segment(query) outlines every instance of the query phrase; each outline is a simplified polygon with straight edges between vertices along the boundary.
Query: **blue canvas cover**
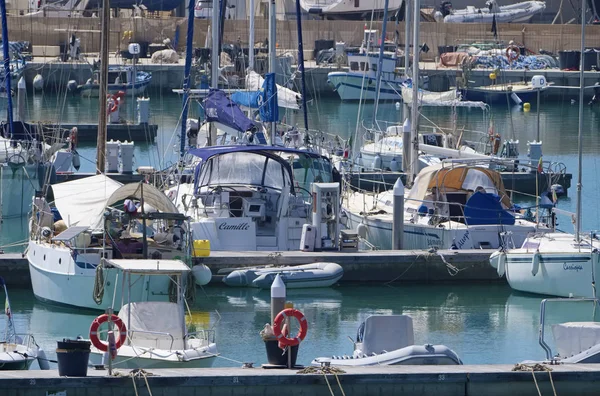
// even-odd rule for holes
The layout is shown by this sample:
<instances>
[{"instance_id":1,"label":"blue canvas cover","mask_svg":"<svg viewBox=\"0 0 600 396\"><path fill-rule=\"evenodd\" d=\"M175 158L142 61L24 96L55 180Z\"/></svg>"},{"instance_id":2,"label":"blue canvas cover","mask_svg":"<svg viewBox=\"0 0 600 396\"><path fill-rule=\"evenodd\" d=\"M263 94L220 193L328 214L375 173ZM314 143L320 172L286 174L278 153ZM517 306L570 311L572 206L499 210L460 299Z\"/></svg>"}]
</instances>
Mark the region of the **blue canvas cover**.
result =
<instances>
[{"instance_id":1,"label":"blue canvas cover","mask_svg":"<svg viewBox=\"0 0 600 396\"><path fill-rule=\"evenodd\" d=\"M513 225L515 222L515 217L502 208L499 195L486 193L479 192L475 192L469 199L465 206L464 212L466 224L470 226L475 225L487 225L492 224Z\"/></svg>"},{"instance_id":2,"label":"blue canvas cover","mask_svg":"<svg viewBox=\"0 0 600 396\"><path fill-rule=\"evenodd\" d=\"M231 94L231 100L240 106L247 107L253 109L258 109L262 103L262 91L239 91Z\"/></svg>"},{"instance_id":3,"label":"blue canvas cover","mask_svg":"<svg viewBox=\"0 0 600 396\"><path fill-rule=\"evenodd\" d=\"M230 100L223 91L219 90L211 89L204 102L206 121L211 122L218 122L234 129L240 132L245 132L255 129L255 125L242 111L239 106Z\"/></svg>"},{"instance_id":4,"label":"blue canvas cover","mask_svg":"<svg viewBox=\"0 0 600 396\"><path fill-rule=\"evenodd\" d=\"M279 112L277 92L277 88L275 80L275 73L266 73L265 78L261 91L263 92L263 103L264 105L260 107L260 117L263 122L275 122L279 121Z\"/></svg>"}]
</instances>

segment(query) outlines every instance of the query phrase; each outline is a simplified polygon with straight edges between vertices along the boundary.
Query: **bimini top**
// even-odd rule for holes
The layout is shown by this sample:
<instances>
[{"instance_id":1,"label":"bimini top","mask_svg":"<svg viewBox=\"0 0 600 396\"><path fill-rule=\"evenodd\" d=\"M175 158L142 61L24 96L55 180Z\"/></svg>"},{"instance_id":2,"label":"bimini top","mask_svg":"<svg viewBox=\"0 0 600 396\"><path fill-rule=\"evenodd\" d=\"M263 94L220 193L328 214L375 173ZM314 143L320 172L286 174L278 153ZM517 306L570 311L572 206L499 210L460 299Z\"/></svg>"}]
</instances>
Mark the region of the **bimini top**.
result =
<instances>
[{"instance_id":1,"label":"bimini top","mask_svg":"<svg viewBox=\"0 0 600 396\"><path fill-rule=\"evenodd\" d=\"M255 145L227 145L223 146L210 146L188 150L188 152L193 155L200 158L203 162L214 156L231 153L240 152L248 152L260 154L261 153L275 153L280 152L302 154L308 156L317 158L322 156L320 154L300 149L277 146Z\"/></svg>"}]
</instances>

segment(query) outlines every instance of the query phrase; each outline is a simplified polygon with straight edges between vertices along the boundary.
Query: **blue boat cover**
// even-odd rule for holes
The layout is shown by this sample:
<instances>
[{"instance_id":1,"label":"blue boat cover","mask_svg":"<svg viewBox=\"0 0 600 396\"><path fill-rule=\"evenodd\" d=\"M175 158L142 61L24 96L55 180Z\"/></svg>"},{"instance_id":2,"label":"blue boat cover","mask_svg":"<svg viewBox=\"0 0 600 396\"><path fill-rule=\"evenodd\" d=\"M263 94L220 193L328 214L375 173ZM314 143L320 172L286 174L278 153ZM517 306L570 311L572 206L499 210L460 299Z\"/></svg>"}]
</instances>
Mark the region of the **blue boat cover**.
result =
<instances>
[{"instance_id":1,"label":"blue boat cover","mask_svg":"<svg viewBox=\"0 0 600 396\"><path fill-rule=\"evenodd\" d=\"M260 112L261 120L265 122L275 122L279 121L279 112L277 92L277 88L275 80L275 73L266 73L262 88L263 94L263 101L264 105L260 107Z\"/></svg>"},{"instance_id":2,"label":"blue boat cover","mask_svg":"<svg viewBox=\"0 0 600 396\"><path fill-rule=\"evenodd\" d=\"M239 106L230 100L222 90L211 89L208 95L204 100L204 104L206 119L209 122L218 122L234 129L240 132L244 132L252 130L256 128L255 124L243 113Z\"/></svg>"},{"instance_id":3,"label":"blue boat cover","mask_svg":"<svg viewBox=\"0 0 600 396\"><path fill-rule=\"evenodd\" d=\"M258 109L262 103L263 96L261 91L240 91L234 92L231 96L231 100L237 104L249 108L254 109Z\"/></svg>"},{"instance_id":4,"label":"blue boat cover","mask_svg":"<svg viewBox=\"0 0 600 396\"><path fill-rule=\"evenodd\" d=\"M492 224L513 225L515 222L515 217L502 208L499 195L486 193L479 192L475 192L469 199L465 206L464 212L466 224L470 226L475 225L487 225Z\"/></svg>"}]
</instances>

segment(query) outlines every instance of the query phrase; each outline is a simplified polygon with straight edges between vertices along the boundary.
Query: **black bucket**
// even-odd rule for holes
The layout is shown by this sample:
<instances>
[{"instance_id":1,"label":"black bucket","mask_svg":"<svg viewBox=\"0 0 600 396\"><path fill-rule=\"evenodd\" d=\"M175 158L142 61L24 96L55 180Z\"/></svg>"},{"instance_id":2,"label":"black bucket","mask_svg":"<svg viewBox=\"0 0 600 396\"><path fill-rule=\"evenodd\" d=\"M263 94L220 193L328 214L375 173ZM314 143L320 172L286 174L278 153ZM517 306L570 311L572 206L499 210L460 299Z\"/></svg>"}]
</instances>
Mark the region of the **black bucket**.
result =
<instances>
[{"instance_id":1,"label":"black bucket","mask_svg":"<svg viewBox=\"0 0 600 396\"><path fill-rule=\"evenodd\" d=\"M91 343L88 341L63 339L63 341L58 341L56 350L59 376L82 377L87 376L87 372L90 352Z\"/></svg>"},{"instance_id":2,"label":"black bucket","mask_svg":"<svg viewBox=\"0 0 600 396\"><path fill-rule=\"evenodd\" d=\"M597 68L598 56L598 52L594 49L586 49L584 53L583 64L584 62L584 71L590 71Z\"/></svg>"},{"instance_id":3,"label":"black bucket","mask_svg":"<svg viewBox=\"0 0 600 396\"><path fill-rule=\"evenodd\" d=\"M296 362L299 345L294 346L286 349L285 354L282 349L279 348L277 340L265 340L266 351L267 353L268 363L272 365L284 366L288 366L288 354L291 349L291 364L293 368L296 364Z\"/></svg>"},{"instance_id":4,"label":"black bucket","mask_svg":"<svg viewBox=\"0 0 600 396\"><path fill-rule=\"evenodd\" d=\"M561 70L579 70L580 61L581 53L580 51L559 51L559 65Z\"/></svg>"}]
</instances>

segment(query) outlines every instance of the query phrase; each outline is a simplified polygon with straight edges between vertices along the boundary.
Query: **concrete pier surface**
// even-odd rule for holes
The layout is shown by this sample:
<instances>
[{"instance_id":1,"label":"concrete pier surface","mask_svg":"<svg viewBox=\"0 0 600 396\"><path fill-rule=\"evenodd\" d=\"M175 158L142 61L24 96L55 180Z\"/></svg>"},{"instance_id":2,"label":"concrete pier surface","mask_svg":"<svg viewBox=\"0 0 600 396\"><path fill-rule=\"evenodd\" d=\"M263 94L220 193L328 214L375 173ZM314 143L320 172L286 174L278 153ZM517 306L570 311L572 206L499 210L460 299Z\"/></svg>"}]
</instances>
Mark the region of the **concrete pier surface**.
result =
<instances>
[{"instance_id":1,"label":"concrete pier surface","mask_svg":"<svg viewBox=\"0 0 600 396\"><path fill-rule=\"evenodd\" d=\"M344 268L344 275L341 282L400 282L423 283L450 282L487 282L504 281L489 263L490 250L450 250L428 251L407 250L403 251L381 251L339 252L335 251L309 252L294 251L278 252L260 252L254 251L238 252L212 251L208 257L197 258L194 262L206 264L213 272L213 282L221 281L222 276L234 268L271 265L287 266L321 262L336 262ZM27 259L20 254L0 254L0 272L9 286L30 287L29 269Z\"/></svg>"},{"instance_id":2,"label":"concrete pier surface","mask_svg":"<svg viewBox=\"0 0 600 396\"><path fill-rule=\"evenodd\" d=\"M344 372L326 375L322 373L303 374L301 370L247 368L171 369L154 369L135 375L128 370L116 370L117 375L109 376L106 370L88 369L88 377L59 377L57 370L43 371L0 371L0 394L7 396L62 395L67 396L121 396L130 395L179 396L210 395L214 396L263 395L311 396L352 395L420 395L424 396L517 395L522 396L553 395L597 395L600 378L600 366L592 364L579 364L558 366L542 366L552 371L512 371L514 365L417 366L384 366L353 368L344 368Z\"/></svg>"}]
</instances>

